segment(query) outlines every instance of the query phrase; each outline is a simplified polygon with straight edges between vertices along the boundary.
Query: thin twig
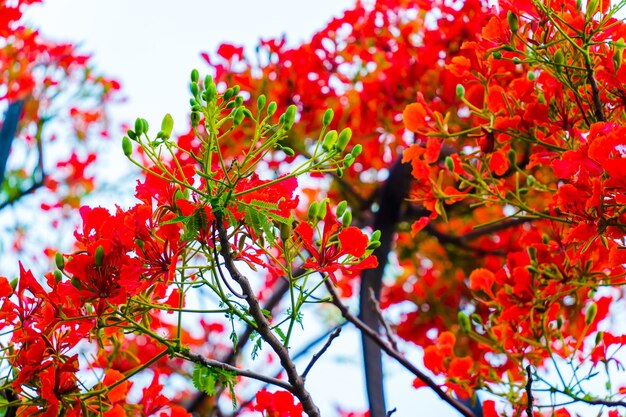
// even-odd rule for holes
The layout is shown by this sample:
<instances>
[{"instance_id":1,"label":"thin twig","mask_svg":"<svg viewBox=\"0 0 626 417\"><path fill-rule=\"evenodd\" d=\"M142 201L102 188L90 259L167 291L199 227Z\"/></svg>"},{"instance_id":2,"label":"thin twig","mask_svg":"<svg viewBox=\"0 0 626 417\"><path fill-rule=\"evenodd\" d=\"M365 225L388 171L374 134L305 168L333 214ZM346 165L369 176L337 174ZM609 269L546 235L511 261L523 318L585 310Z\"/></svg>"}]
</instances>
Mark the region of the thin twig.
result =
<instances>
[{"instance_id":1,"label":"thin twig","mask_svg":"<svg viewBox=\"0 0 626 417\"><path fill-rule=\"evenodd\" d=\"M532 384L533 380L532 375L532 370L530 365L529 364L526 368L526 373L527 371L528 378L525 389L526 389L527 397L527 402L526 413L528 417L533 417L533 405Z\"/></svg>"},{"instance_id":2,"label":"thin twig","mask_svg":"<svg viewBox=\"0 0 626 417\"><path fill-rule=\"evenodd\" d=\"M384 317L378 301L375 297L374 291L370 287L370 299L373 304L375 308L375 312L377 313L379 321L384 328L387 339L394 350L399 351L396 340L395 340L393 331L387 321Z\"/></svg>"},{"instance_id":3,"label":"thin twig","mask_svg":"<svg viewBox=\"0 0 626 417\"><path fill-rule=\"evenodd\" d=\"M466 417L477 417L467 406L463 404L457 399L452 397L442 390L441 387L409 361L399 352L395 350L374 330L352 314L339 298L331 282L326 280L326 287L331 296L331 301L340 311L343 317L357 327L361 332L365 336L371 340L390 356L423 382L429 387L442 399Z\"/></svg>"},{"instance_id":4,"label":"thin twig","mask_svg":"<svg viewBox=\"0 0 626 417\"><path fill-rule=\"evenodd\" d=\"M341 327L337 327L330 335L328 339L322 348L314 355L302 374L302 379L306 379L307 375L314 365L322 356L328 349L332 343L334 339L338 337L341 331Z\"/></svg>"}]
</instances>

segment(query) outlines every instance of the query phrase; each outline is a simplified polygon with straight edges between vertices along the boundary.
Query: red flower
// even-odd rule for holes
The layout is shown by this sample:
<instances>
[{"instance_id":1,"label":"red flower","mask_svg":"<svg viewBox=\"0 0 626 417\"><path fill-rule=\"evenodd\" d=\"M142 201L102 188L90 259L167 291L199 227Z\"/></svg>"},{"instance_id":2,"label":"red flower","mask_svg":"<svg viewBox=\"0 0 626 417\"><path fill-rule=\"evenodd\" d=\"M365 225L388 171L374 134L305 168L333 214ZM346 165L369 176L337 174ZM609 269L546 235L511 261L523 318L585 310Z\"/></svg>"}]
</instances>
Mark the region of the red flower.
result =
<instances>
[{"instance_id":1,"label":"red flower","mask_svg":"<svg viewBox=\"0 0 626 417\"><path fill-rule=\"evenodd\" d=\"M303 412L301 404L294 404L294 398L291 393L284 391L280 391L273 393L271 393L263 389L262 391L258 392L256 398L256 405L254 406L254 410L263 412L264 417L301 417Z\"/></svg>"},{"instance_id":2,"label":"red flower","mask_svg":"<svg viewBox=\"0 0 626 417\"><path fill-rule=\"evenodd\" d=\"M295 232L300 238L303 244L311 256L303 266L307 268L315 269L320 272L327 273L336 284L337 282L336 272L340 271L346 275L354 275L365 269L373 268L378 265L377 259L371 254L364 259L360 259L365 255L369 239L358 227L348 227L340 231L340 225L327 202L327 209L319 250L314 243L313 238L314 231L311 225L307 223L301 223L296 227ZM338 241L330 241L336 236Z\"/></svg>"}]
</instances>

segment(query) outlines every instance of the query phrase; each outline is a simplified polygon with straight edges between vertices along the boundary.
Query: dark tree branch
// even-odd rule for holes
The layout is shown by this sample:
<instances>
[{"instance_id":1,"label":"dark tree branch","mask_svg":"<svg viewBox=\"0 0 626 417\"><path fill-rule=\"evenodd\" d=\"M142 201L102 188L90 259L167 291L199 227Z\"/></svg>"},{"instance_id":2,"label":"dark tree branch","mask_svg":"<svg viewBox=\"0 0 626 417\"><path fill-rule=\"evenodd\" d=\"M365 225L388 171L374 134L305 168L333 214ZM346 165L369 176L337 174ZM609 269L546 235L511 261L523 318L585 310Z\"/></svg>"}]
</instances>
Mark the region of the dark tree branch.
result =
<instances>
[{"instance_id":1,"label":"dark tree branch","mask_svg":"<svg viewBox=\"0 0 626 417\"><path fill-rule=\"evenodd\" d=\"M525 389L526 389L527 397L527 402L526 413L528 417L533 417L533 405L532 384L533 380L532 375L532 370L530 365L526 366L526 370L528 378Z\"/></svg>"},{"instance_id":2,"label":"dark tree branch","mask_svg":"<svg viewBox=\"0 0 626 417\"><path fill-rule=\"evenodd\" d=\"M292 388L291 392L300 400L304 411L309 417L320 417L320 412L304 385L304 381L298 373L294 363L291 358L287 349L276 337L272 332L270 324L265 316L257 298L247 278L240 273L236 266L232 257L228 235L221 216L216 215L215 225L217 229L220 243L221 244L220 253L224 261L225 266L232 278L241 288L243 294L247 296L246 301L249 307L249 313L255 321L257 326L255 329L263 339L269 345L279 358L281 364L287 375L290 384Z\"/></svg>"},{"instance_id":3,"label":"dark tree branch","mask_svg":"<svg viewBox=\"0 0 626 417\"><path fill-rule=\"evenodd\" d=\"M391 248L397 225L399 221L404 200L408 197L411 181L411 164L402 164L399 158L390 169L389 176L381 190L379 201L379 209L375 215L373 226L374 230L381 230L381 245L372 253L378 260L377 268L363 271L359 300L359 318L371 329L378 329L378 317L375 307L370 300L370 294L373 293L376 300L380 298L383 274ZM384 396L383 380L382 357L379 346L366 335L362 333L363 354L367 391L370 408L370 416L375 417L386 417L386 408Z\"/></svg>"},{"instance_id":4,"label":"dark tree branch","mask_svg":"<svg viewBox=\"0 0 626 417\"><path fill-rule=\"evenodd\" d=\"M361 331L362 335L364 335L383 350L387 354L394 359L433 390L438 396L466 417L477 417L467 406L457 399L449 395L440 388L438 384L420 370L410 362L399 352L391 347L377 332L351 313L346 306L342 303L335 290L332 283L328 280L325 280L326 287L332 297L331 301L340 311L343 317ZM385 412L384 416L388 415Z\"/></svg>"},{"instance_id":5,"label":"dark tree branch","mask_svg":"<svg viewBox=\"0 0 626 417\"><path fill-rule=\"evenodd\" d=\"M584 61L585 67L587 71L587 79L592 91L592 97L594 112L595 117L597 122L605 122L606 120L603 109L603 105L600 99L600 92L596 81L594 76L594 72L591 61L587 52L585 50L584 57Z\"/></svg>"},{"instance_id":6,"label":"dark tree branch","mask_svg":"<svg viewBox=\"0 0 626 417\"><path fill-rule=\"evenodd\" d=\"M373 290L370 294L370 299L375 308L380 323L383 327L388 341L394 350L398 350L398 347L392 331L390 325L384 317L378 301L375 297Z\"/></svg>"},{"instance_id":7,"label":"dark tree branch","mask_svg":"<svg viewBox=\"0 0 626 417\"><path fill-rule=\"evenodd\" d=\"M332 343L334 339L338 337L341 331L341 327L337 327L330 335L328 339L322 348L314 355L302 374L302 378L305 379L309 372L313 367L314 365L328 349Z\"/></svg>"}]
</instances>

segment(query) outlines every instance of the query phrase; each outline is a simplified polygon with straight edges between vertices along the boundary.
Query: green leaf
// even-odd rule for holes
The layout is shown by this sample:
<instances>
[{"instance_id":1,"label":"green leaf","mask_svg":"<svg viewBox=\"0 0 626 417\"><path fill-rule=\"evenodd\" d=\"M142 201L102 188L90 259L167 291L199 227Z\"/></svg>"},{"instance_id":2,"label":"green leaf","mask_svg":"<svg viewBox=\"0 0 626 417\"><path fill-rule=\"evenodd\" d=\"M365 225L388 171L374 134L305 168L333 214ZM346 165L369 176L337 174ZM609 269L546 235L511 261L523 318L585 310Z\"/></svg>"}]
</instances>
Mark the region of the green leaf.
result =
<instances>
[{"instance_id":1,"label":"green leaf","mask_svg":"<svg viewBox=\"0 0 626 417\"><path fill-rule=\"evenodd\" d=\"M196 363L194 369L192 377L193 384L195 388L205 393L210 396L215 395L216 391L216 384L217 380L216 375L212 368L207 367L199 363Z\"/></svg>"}]
</instances>

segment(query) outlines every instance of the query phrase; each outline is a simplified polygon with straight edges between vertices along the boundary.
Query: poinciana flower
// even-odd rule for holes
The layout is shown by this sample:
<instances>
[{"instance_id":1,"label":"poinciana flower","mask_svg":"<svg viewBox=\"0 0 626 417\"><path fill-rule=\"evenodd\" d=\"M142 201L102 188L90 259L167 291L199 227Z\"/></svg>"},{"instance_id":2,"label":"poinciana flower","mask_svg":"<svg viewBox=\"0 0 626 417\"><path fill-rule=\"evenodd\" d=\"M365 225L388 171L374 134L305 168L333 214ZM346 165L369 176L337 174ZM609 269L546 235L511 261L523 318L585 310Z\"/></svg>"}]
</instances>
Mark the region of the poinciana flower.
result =
<instances>
[{"instance_id":1,"label":"poinciana flower","mask_svg":"<svg viewBox=\"0 0 626 417\"><path fill-rule=\"evenodd\" d=\"M369 239L359 228L352 226L342 229L336 217L331 211L328 203L326 203L326 212L323 230L319 246L314 243L314 228L308 223L300 223L294 230L311 256L302 267L314 269L322 273L327 273L335 284L339 283L335 272L339 271L346 275L354 275L359 273L363 270L376 267L378 263L377 259L372 255L363 258L366 253Z\"/></svg>"}]
</instances>

